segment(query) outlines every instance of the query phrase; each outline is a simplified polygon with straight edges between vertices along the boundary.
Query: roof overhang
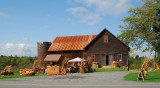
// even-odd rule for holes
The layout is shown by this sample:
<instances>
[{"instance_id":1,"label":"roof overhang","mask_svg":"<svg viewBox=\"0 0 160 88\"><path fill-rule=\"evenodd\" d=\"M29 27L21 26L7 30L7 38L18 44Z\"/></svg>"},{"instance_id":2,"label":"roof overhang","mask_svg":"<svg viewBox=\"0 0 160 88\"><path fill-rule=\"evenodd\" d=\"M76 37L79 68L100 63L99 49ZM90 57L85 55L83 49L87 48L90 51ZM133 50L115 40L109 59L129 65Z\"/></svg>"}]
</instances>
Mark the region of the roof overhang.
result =
<instances>
[{"instance_id":1,"label":"roof overhang","mask_svg":"<svg viewBox=\"0 0 160 88\"><path fill-rule=\"evenodd\" d=\"M44 60L45 61L55 62L59 62L60 58L61 58L61 54L49 54L51 55L47 55Z\"/></svg>"}]
</instances>

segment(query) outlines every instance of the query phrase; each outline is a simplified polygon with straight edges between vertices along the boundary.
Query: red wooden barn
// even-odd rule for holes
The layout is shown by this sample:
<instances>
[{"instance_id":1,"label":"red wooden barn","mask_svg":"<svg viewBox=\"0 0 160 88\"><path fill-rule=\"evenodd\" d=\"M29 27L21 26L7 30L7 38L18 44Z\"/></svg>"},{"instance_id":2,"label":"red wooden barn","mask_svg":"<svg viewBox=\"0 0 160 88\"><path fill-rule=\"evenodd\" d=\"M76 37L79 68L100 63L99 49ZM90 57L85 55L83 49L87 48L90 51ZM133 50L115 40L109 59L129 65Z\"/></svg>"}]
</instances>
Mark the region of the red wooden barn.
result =
<instances>
[{"instance_id":1,"label":"red wooden barn","mask_svg":"<svg viewBox=\"0 0 160 88\"><path fill-rule=\"evenodd\" d=\"M78 57L85 58L86 60L88 56L90 56L92 60L92 61L99 62L99 64L102 68L102 66L107 66L111 65L113 61L118 61L120 66L128 66L128 52L130 49L130 48L117 38L110 32L106 29L105 29L97 35L84 35L74 36L56 37L54 40L52 44L46 42L42 44L38 43L38 60L45 60L43 59L47 56L45 55L51 55L53 56L52 59L54 59L58 60L58 58L54 58L54 54L55 55L60 55L64 57L67 57L71 59ZM45 54L40 53L44 50L44 51L47 50ZM47 46L44 45L49 45ZM40 46L41 44L41 48Z\"/></svg>"}]
</instances>

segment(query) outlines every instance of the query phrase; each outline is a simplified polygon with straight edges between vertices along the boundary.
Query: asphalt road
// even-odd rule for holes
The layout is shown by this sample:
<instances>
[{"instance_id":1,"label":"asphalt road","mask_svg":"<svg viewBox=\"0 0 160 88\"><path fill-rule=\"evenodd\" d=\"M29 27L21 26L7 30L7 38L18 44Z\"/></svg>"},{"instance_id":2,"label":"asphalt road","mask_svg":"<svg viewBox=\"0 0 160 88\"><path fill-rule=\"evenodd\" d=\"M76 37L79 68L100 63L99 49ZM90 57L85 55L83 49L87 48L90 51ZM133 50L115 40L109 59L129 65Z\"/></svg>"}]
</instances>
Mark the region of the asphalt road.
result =
<instances>
[{"instance_id":1,"label":"asphalt road","mask_svg":"<svg viewBox=\"0 0 160 88\"><path fill-rule=\"evenodd\" d=\"M127 72L123 71L125 72L105 72L95 73L77 74L78 73L63 75L65 76L46 76L32 77L24 78L10 79L6 79L0 80L0 88L83 88L81 87L86 88L160 88L160 82L142 82L124 81L122 77L130 72L125 71Z\"/></svg>"}]
</instances>

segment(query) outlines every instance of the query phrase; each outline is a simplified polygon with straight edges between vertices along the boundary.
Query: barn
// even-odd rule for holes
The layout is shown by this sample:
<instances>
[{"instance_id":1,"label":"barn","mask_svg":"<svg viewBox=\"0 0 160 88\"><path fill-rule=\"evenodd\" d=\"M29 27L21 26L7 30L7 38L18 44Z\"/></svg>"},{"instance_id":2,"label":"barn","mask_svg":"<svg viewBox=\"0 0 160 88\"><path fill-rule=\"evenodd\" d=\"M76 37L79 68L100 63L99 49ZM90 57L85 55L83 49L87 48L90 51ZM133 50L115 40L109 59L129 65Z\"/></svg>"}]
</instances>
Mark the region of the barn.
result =
<instances>
[{"instance_id":1,"label":"barn","mask_svg":"<svg viewBox=\"0 0 160 88\"><path fill-rule=\"evenodd\" d=\"M42 43L38 43L38 62L46 60L45 59L45 57L51 61L57 61L60 59L56 57L58 55L72 59L78 57L87 59L88 56L91 57L92 61L94 62L98 62L100 67L107 66L111 66L111 65L113 61L117 61L118 62L120 66L128 66L128 58L129 54L128 53L130 50L130 48L117 38L110 32L106 29L104 29L97 35L88 35L70 36L56 37L53 42L53 43L46 42ZM50 55L50 59L48 58ZM52 54L52 58L51 56Z\"/></svg>"}]
</instances>

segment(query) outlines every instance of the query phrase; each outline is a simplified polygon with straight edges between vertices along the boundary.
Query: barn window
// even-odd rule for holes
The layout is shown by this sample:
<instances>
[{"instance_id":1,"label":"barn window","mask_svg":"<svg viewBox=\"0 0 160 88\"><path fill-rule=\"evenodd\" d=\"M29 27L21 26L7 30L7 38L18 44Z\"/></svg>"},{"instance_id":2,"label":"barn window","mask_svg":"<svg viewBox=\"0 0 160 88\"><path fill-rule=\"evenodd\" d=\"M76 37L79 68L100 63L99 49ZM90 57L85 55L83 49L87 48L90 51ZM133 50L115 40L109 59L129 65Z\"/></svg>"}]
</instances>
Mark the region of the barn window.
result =
<instances>
[{"instance_id":1,"label":"barn window","mask_svg":"<svg viewBox=\"0 0 160 88\"><path fill-rule=\"evenodd\" d=\"M105 35L104 38L104 43L108 43L108 35Z\"/></svg>"},{"instance_id":2,"label":"barn window","mask_svg":"<svg viewBox=\"0 0 160 88\"><path fill-rule=\"evenodd\" d=\"M120 62L122 61L122 54L117 54L117 61Z\"/></svg>"},{"instance_id":3,"label":"barn window","mask_svg":"<svg viewBox=\"0 0 160 88\"><path fill-rule=\"evenodd\" d=\"M95 55L91 55L91 59L93 63L95 60Z\"/></svg>"}]
</instances>

